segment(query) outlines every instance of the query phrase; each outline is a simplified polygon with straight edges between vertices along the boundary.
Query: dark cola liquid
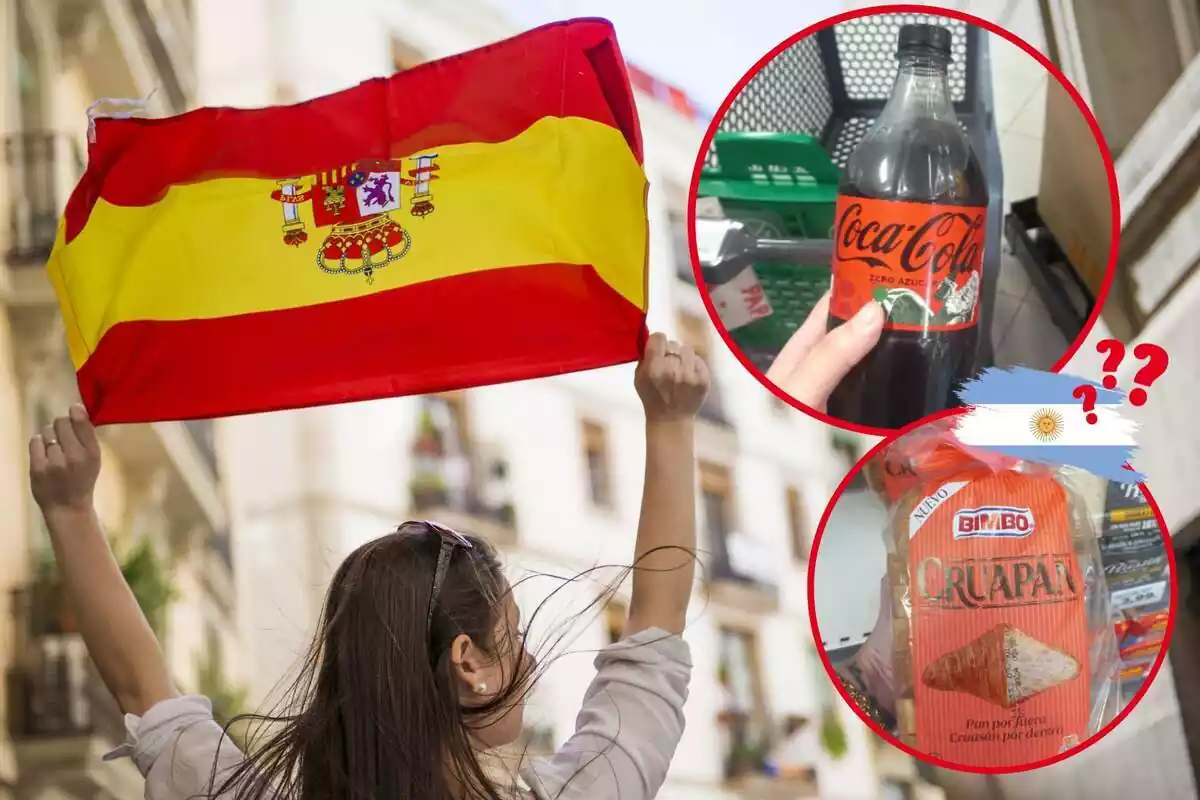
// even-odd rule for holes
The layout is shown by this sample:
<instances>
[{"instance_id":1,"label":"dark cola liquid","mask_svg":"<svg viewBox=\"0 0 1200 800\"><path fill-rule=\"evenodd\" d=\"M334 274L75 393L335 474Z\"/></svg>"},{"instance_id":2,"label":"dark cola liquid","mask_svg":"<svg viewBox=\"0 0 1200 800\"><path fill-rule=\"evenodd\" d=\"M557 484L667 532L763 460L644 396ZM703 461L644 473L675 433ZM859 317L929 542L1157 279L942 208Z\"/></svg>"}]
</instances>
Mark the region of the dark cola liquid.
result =
<instances>
[{"instance_id":1,"label":"dark cola liquid","mask_svg":"<svg viewBox=\"0 0 1200 800\"><path fill-rule=\"evenodd\" d=\"M974 207L977 219L989 200L985 174L953 115L945 90L944 73L920 64L906 72L903 63L895 92L905 91L906 97L894 95L879 122L864 138L852 156L838 192L845 198L868 198L916 203ZM885 326L878 344L844 379L829 398L828 413L833 417L863 426L896 429L943 409L959 405L955 392L973 374L979 333L977 325L957 330L897 330ZM845 323L843 319L830 315L830 331ZM898 101L907 101L911 108L894 108ZM941 81L941 87L920 84Z\"/></svg>"}]
</instances>

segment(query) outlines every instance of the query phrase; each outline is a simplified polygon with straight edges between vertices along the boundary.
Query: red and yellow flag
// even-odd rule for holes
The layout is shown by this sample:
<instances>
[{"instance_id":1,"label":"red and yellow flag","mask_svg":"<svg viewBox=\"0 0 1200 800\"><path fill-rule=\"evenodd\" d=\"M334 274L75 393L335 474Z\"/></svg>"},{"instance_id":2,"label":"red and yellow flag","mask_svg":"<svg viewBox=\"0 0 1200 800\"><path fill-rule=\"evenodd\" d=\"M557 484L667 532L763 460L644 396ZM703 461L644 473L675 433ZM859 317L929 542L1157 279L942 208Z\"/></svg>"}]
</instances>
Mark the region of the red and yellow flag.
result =
<instances>
[{"instance_id":1,"label":"red and yellow flag","mask_svg":"<svg viewBox=\"0 0 1200 800\"><path fill-rule=\"evenodd\" d=\"M599 19L548 25L514 38L298 105L250 110L206 108L165 119L99 119L86 173L71 197L48 268L62 310L83 399L96 423L211 417L453 389L611 365L637 359L644 339L647 253L646 182L638 120L625 67L611 25Z\"/></svg>"}]
</instances>

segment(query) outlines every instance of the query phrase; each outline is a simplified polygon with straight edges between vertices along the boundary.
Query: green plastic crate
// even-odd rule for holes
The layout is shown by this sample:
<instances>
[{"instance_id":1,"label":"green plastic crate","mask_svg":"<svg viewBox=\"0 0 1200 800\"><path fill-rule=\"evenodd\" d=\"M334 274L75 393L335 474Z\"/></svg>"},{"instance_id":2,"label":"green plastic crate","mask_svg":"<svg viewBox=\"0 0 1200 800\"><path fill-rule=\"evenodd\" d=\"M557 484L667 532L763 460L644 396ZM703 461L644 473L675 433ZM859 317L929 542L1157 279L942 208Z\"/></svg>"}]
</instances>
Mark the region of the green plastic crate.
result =
<instances>
[{"instance_id":1,"label":"green plastic crate","mask_svg":"<svg viewBox=\"0 0 1200 800\"><path fill-rule=\"evenodd\" d=\"M832 235L840 171L817 140L805 134L718 133L713 141L719 166L703 171L697 194L719 199L726 217L743 222L756 238L787 239L830 239ZM730 332L735 341L747 351L758 351L759 358L778 351L805 319L830 285L830 265L756 264L754 270L772 308L771 315Z\"/></svg>"}]
</instances>

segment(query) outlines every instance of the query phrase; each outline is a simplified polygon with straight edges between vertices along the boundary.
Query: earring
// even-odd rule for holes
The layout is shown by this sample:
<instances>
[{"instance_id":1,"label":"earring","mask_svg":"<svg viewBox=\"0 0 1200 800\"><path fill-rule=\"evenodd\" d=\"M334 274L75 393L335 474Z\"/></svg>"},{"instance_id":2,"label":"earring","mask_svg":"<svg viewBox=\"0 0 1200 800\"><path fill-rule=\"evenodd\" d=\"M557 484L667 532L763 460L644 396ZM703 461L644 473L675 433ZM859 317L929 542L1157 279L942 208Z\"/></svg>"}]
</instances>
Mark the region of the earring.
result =
<instances>
[{"instance_id":1,"label":"earring","mask_svg":"<svg viewBox=\"0 0 1200 800\"><path fill-rule=\"evenodd\" d=\"M486 693L487 689L487 683L479 683L476 688L477 694L482 694Z\"/></svg>"}]
</instances>

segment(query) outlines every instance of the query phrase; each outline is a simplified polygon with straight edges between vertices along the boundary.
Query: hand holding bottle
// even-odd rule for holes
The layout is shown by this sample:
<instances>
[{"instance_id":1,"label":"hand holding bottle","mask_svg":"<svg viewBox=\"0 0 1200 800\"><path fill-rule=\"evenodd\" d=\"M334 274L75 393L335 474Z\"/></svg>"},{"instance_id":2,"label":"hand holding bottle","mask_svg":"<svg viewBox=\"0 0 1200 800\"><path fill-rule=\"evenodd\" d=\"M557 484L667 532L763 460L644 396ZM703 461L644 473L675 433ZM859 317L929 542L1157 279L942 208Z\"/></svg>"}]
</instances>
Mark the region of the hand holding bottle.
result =
<instances>
[{"instance_id":1,"label":"hand holding bottle","mask_svg":"<svg viewBox=\"0 0 1200 800\"><path fill-rule=\"evenodd\" d=\"M789 340L767 373L767 378L794 399L818 411L824 411L830 395L839 382L869 353L879 340L885 315L877 303L869 302L846 324L826 332L826 322L829 311L830 294L826 293L810 314L806 321Z\"/></svg>"}]
</instances>

